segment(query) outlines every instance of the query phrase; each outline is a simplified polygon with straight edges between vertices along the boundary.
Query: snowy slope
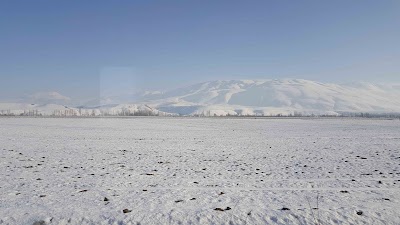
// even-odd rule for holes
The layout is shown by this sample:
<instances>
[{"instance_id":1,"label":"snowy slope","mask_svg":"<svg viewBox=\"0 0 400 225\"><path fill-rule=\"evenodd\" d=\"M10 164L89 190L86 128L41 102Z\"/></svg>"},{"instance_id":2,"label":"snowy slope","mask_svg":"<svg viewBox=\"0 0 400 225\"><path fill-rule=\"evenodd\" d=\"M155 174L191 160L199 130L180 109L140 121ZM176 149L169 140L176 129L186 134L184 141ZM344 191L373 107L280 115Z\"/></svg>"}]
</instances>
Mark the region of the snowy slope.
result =
<instances>
[{"instance_id":1,"label":"snowy slope","mask_svg":"<svg viewBox=\"0 0 400 225\"><path fill-rule=\"evenodd\" d=\"M185 109L193 114L211 110L222 114L226 113L235 114L251 114L258 112L263 114L276 113L308 112L319 113L332 113L344 111L349 112L400 112L400 86L390 85L376 85L364 83L345 85L329 84L305 80L295 79L285 79L281 80L240 80L218 81L207 82L171 91L156 97L159 99L150 99L156 102L161 109L168 111L177 111Z\"/></svg>"},{"instance_id":2,"label":"snowy slope","mask_svg":"<svg viewBox=\"0 0 400 225\"><path fill-rule=\"evenodd\" d=\"M95 115L108 114L129 114L146 111L153 113L165 112L174 114L189 115L201 114L206 115L274 115L280 114L284 115L300 113L304 115L311 114L323 114L336 115L342 112L396 113L400 113L400 85L358 83L342 85L326 83L297 79L283 79L279 80L227 80L206 82L164 92L138 92L125 96L112 96L90 101L83 106L81 110L61 105L49 104L42 105L38 104L0 104L0 110L12 110L16 115L28 110L37 110L46 114L52 114L56 110L72 109L75 114Z\"/></svg>"}]
</instances>

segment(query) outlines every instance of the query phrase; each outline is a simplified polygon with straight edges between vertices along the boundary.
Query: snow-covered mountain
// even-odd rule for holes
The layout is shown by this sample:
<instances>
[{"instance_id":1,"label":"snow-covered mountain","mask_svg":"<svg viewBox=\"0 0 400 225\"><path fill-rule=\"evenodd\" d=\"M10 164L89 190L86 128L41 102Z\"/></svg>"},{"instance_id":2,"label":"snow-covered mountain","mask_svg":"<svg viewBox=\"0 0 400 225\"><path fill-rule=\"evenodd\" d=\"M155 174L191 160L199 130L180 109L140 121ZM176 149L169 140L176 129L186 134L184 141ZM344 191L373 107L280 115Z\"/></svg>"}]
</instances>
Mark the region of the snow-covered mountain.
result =
<instances>
[{"instance_id":1,"label":"snow-covered mountain","mask_svg":"<svg viewBox=\"0 0 400 225\"><path fill-rule=\"evenodd\" d=\"M206 82L167 92L146 100L153 102L154 107L164 111L186 114L195 114L208 113L220 115L231 114L251 115L256 114L268 115L275 114L305 113L324 114L335 114L338 112L400 112L400 85L382 85L363 83L358 83L345 85L331 84L298 79L283 79L279 80L231 80Z\"/></svg>"},{"instance_id":2,"label":"snow-covered mountain","mask_svg":"<svg viewBox=\"0 0 400 225\"><path fill-rule=\"evenodd\" d=\"M30 109L39 109L46 113L69 109L75 110L79 114L93 114L97 115L104 114L136 114L145 112L153 114L166 113L185 115L273 115L280 114L284 115L293 114L325 114L335 115L342 112L396 113L400 113L400 85L392 84L382 84L356 83L343 85L326 83L297 79L281 79L279 80L227 80L206 82L164 92L149 92L139 93L131 98L114 96L107 101L107 105L98 106L88 105L78 108L57 105L11 104L0 104L0 110L16 110L20 113Z\"/></svg>"}]
</instances>

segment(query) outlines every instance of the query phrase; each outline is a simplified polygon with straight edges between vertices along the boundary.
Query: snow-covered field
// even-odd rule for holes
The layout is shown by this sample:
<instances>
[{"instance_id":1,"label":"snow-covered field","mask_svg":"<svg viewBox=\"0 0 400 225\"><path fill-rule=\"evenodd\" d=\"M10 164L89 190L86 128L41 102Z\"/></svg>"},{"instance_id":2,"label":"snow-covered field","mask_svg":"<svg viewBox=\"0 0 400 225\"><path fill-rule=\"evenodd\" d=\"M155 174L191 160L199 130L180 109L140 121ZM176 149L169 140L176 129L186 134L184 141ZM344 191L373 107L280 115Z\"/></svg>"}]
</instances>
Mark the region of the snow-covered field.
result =
<instances>
[{"instance_id":1,"label":"snow-covered field","mask_svg":"<svg viewBox=\"0 0 400 225\"><path fill-rule=\"evenodd\" d=\"M328 119L252 119L206 118L124 118L69 119L32 118L0 118L0 224L220 224L400 224L400 120Z\"/></svg>"}]
</instances>

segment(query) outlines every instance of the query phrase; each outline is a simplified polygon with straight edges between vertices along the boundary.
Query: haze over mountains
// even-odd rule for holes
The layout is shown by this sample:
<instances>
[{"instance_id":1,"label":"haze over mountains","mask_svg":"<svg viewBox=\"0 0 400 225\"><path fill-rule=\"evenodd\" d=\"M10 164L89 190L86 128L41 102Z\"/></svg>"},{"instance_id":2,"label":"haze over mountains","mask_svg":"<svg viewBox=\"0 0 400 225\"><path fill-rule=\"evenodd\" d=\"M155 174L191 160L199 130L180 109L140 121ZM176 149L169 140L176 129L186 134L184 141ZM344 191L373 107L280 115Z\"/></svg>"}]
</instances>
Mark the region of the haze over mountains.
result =
<instances>
[{"instance_id":1,"label":"haze over mountains","mask_svg":"<svg viewBox=\"0 0 400 225\"><path fill-rule=\"evenodd\" d=\"M65 104L50 104L38 98L44 94L36 95L36 99L30 99L31 102L17 103L0 103L0 110L10 110L18 114L23 113L27 110L36 110L44 115L51 115L57 110L73 110L77 115L84 110L86 114L100 115L105 114L132 114L139 111L157 113L164 112L171 115L204 115L208 116L235 115L275 115L279 114L286 115L299 113L304 114L336 115L342 112L396 113L400 113L400 85L392 84L382 84L356 83L343 85L317 82L308 80L294 79L282 79L278 80L220 80L200 83L164 92L159 91L149 92L138 92L129 95L109 96L90 101L81 106L77 106ZM59 101L70 99L53 93L49 95Z\"/></svg>"}]
</instances>

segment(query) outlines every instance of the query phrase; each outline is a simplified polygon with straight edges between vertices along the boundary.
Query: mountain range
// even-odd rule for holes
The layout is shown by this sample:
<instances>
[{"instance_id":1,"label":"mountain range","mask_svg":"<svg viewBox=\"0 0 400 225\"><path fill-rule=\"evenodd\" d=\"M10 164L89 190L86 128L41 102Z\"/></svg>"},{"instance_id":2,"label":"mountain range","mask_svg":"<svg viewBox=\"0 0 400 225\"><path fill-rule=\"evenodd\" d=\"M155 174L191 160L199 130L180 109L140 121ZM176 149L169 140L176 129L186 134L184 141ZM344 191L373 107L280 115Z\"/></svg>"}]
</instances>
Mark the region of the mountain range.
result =
<instances>
[{"instance_id":1,"label":"mountain range","mask_svg":"<svg viewBox=\"0 0 400 225\"><path fill-rule=\"evenodd\" d=\"M95 115L106 114L132 114L139 112L157 114L162 113L166 115L204 115L208 116L241 115L283 115L296 114L337 115L344 112L389 113L400 113L400 84L379 84L363 83L341 84L323 83L314 81L298 79L280 79L278 80L222 80L205 82L167 91L138 92L128 95L112 96L91 101L81 106L75 106L55 104L41 104L34 102L12 103L0 103L0 111L8 110L18 114L31 110L36 110L44 115L50 115L57 111L71 110L78 114L86 113Z\"/></svg>"}]
</instances>

